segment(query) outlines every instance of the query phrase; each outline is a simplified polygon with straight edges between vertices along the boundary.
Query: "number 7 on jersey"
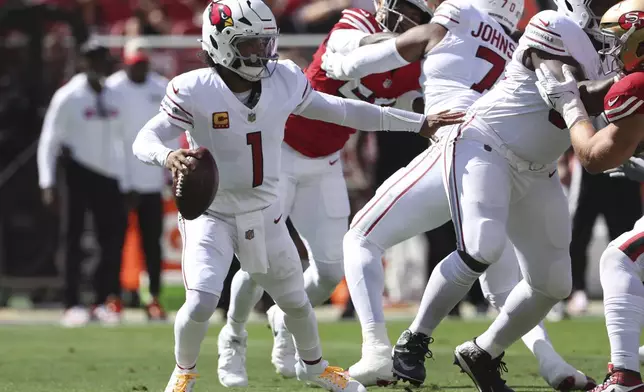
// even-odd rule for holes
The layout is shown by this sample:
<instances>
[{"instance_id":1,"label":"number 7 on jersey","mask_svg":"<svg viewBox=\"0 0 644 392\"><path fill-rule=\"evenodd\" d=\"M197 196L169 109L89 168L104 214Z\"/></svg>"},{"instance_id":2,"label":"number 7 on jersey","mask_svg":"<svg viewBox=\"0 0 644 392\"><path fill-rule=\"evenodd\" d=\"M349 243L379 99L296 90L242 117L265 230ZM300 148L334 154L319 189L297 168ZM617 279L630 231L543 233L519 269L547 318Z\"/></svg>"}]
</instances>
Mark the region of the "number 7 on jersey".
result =
<instances>
[{"instance_id":1,"label":"number 7 on jersey","mask_svg":"<svg viewBox=\"0 0 644 392\"><path fill-rule=\"evenodd\" d=\"M260 131L255 132L251 132L246 135L247 143L251 149L252 162L253 174L252 186L255 187L262 185L263 181L263 159L262 136Z\"/></svg>"},{"instance_id":2,"label":"number 7 on jersey","mask_svg":"<svg viewBox=\"0 0 644 392\"><path fill-rule=\"evenodd\" d=\"M491 69L487 73L478 83L474 83L470 88L475 91L482 94L483 93L494 85L503 73L505 68L506 62L504 58L492 50L484 46L479 46L476 55L476 57L486 61L492 65Z\"/></svg>"}]
</instances>

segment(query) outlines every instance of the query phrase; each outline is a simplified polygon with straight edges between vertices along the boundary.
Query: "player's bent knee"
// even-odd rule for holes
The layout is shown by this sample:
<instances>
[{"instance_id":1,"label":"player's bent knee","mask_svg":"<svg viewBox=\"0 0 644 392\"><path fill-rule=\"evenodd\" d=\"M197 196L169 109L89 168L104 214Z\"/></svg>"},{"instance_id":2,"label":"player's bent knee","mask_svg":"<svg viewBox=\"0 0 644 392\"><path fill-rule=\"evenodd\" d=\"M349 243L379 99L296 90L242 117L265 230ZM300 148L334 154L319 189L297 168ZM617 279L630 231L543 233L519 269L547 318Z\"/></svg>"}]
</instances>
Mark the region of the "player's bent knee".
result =
<instances>
[{"instance_id":1,"label":"player's bent knee","mask_svg":"<svg viewBox=\"0 0 644 392\"><path fill-rule=\"evenodd\" d=\"M627 265L624 264L632 263L628 257L618 247L612 246L608 246L602 254L600 259L599 268L600 278L610 275L612 271L619 269L626 269Z\"/></svg>"},{"instance_id":2,"label":"player's bent knee","mask_svg":"<svg viewBox=\"0 0 644 392\"><path fill-rule=\"evenodd\" d=\"M483 292L485 298L494 309L499 310L502 308L506 301L510 293L510 291L505 291L507 292L493 294L489 293Z\"/></svg>"},{"instance_id":3,"label":"player's bent knee","mask_svg":"<svg viewBox=\"0 0 644 392\"><path fill-rule=\"evenodd\" d=\"M186 293L186 301L184 305L188 307L190 320L191 319L197 322L204 322L209 320L216 310L219 298L217 295L195 290L188 290Z\"/></svg>"},{"instance_id":4,"label":"player's bent knee","mask_svg":"<svg viewBox=\"0 0 644 392\"><path fill-rule=\"evenodd\" d=\"M467 233L465 239L466 253L479 263L490 265L498 261L501 257L505 249L507 241L507 235L503 225L497 222L489 221L482 224L477 232L470 234L468 239Z\"/></svg>"},{"instance_id":5,"label":"player's bent knee","mask_svg":"<svg viewBox=\"0 0 644 392\"><path fill-rule=\"evenodd\" d=\"M548 294L553 298L559 300L563 300L569 297L572 292L572 278L571 274L564 274L552 280L548 286Z\"/></svg>"},{"instance_id":6,"label":"player's bent knee","mask_svg":"<svg viewBox=\"0 0 644 392\"><path fill-rule=\"evenodd\" d=\"M360 233L354 229L350 229L345 235L343 239L343 246L344 258L353 258L356 254L360 254L364 252L368 252L372 254L382 253L383 252L380 247L373 243L368 239L367 239Z\"/></svg>"},{"instance_id":7,"label":"player's bent knee","mask_svg":"<svg viewBox=\"0 0 644 392\"><path fill-rule=\"evenodd\" d=\"M276 298L274 298L275 302L286 315L296 318L302 318L307 316L310 311L312 311L312 307L304 290L300 290L292 292L280 296Z\"/></svg>"},{"instance_id":8,"label":"player's bent knee","mask_svg":"<svg viewBox=\"0 0 644 392\"><path fill-rule=\"evenodd\" d=\"M321 285L327 286L332 289L336 287L344 277L344 271L342 259L337 261L327 262L318 262L316 265Z\"/></svg>"},{"instance_id":9,"label":"player's bent knee","mask_svg":"<svg viewBox=\"0 0 644 392\"><path fill-rule=\"evenodd\" d=\"M643 272L641 267L637 261L632 261L630 257L616 246L609 245L600 258L600 271L599 269L600 281L604 292L608 291L612 293L619 292L628 292L632 291L631 286L641 286L635 282L640 282L644 280Z\"/></svg>"},{"instance_id":10,"label":"player's bent knee","mask_svg":"<svg viewBox=\"0 0 644 392\"><path fill-rule=\"evenodd\" d=\"M347 231L343 238L343 249L345 249L345 255L346 253L346 248L348 247L352 248L359 247L363 239L362 235L356 230L352 228Z\"/></svg>"},{"instance_id":11,"label":"player's bent knee","mask_svg":"<svg viewBox=\"0 0 644 392\"><path fill-rule=\"evenodd\" d=\"M536 291L542 293L542 294L559 301L568 298L572 291L572 275L569 267L566 269L553 270L548 274L547 274L542 277L532 277L529 281L530 286Z\"/></svg>"}]
</instances>

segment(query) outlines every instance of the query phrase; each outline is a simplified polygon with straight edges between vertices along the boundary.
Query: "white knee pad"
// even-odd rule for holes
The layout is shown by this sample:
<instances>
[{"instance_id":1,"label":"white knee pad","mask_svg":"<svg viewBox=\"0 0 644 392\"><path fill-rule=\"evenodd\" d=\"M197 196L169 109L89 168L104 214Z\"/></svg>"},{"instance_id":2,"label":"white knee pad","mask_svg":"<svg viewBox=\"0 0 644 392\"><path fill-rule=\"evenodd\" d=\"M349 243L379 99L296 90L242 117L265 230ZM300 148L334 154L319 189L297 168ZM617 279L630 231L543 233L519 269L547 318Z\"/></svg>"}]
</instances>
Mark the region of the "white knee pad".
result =
<instances>
[{"instance_id":1,"label":"white knee pad","mask_svg":"<svg viewBox=\"0 0 644 392\"><path fill-rule=\"evenodd\" d=\"M532 288L542 294L557 300L564 300L569 296L572 290L572 274L569 259L562 259L551 264L550 266L544 264L543 273L535 273L531 271L529 276L525 276L526 280Z\"/></svg>"},{"instance_id":2,"label":"white knee pad","mask_svg":"<svg viewBox=\"0 0 644 392\"><path fill-rule=\"evenodd\" d=\"M215 311L218 303L219 297L213 294L195 290L186 290L186 300L184 305L182 305L188 309L190 319L197 322L203 322L208 321Z\"/></svg>"},{"instance_id":3,"label":"white knee pad","mask_svg":"<svg viewBox=\"0 0 644 392\"><path fill-rule=\"evenodd\" d=\"M295 318L305 318L312 309L307 295L304 290L298 290L283 295L276 298L273 298L275 302L286 315Z\"/></svg>"},{"instance_id":4,"label":"white knee pad","mask_svg":"<svg viewBox=\"0 0 644 392\"><path fill-rule=\"evenodd\" d=\"M496 263L502 256L506 246L507 236L504 225L496 221L488 220L482 222L480 226L477 230L469 230L465 229L465 247L464 251L475 260L480 263L490 265Z\"/></svg>"}]
</instances>

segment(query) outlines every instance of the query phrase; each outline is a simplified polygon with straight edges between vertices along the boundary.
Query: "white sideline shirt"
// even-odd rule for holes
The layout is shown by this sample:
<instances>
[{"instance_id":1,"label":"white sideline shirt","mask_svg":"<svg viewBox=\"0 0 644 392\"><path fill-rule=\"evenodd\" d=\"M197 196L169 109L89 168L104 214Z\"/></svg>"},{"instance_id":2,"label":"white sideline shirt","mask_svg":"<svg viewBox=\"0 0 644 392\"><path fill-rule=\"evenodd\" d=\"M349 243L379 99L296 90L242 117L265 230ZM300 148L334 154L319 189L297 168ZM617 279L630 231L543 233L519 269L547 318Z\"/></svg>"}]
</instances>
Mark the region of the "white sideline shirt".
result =
<instances>
[{"instance_id":1,"label":"white sideline shirt","mask_svg":"<svg viewBox=\"0 0 644 392\"><path fill-rule=\"evenodd\" d=\"M153 117L158 113L160 105L165 93L168 80L159 74L152 71L148 73L145 82L138 84L131 81L123 69L111 75L106 82L106 86L120 94L125 103L129 109L129 114L126 119L124 132L125 144L128 148L125 151L125 169L128 174L131 190L141 193L154 193L161 192L165 185L165 169L161 167L148 165L135 158L130 147L133 143L139 130Z\"/></svg>"},{"instance_id":2,"label":"white sideline shirt","mask_svg":"<svg viewBox=\"0 0 644 392\"><path fill-rule=\"evenodd\" d=\"M124 120L127 115L128 109L124 101L119 94L107 87L104 87L99 97L106 116L100 117L98 94L89 86L86 75L82 73L76 75L55 93L46 112L38 147L37 158L40 188L47 188L55 185L56 159L63 145L71 150L71 157L75 162L100 175L118 180L122 190L129 190L129 179L125 170Z\"/></svg>"}]
</instances>

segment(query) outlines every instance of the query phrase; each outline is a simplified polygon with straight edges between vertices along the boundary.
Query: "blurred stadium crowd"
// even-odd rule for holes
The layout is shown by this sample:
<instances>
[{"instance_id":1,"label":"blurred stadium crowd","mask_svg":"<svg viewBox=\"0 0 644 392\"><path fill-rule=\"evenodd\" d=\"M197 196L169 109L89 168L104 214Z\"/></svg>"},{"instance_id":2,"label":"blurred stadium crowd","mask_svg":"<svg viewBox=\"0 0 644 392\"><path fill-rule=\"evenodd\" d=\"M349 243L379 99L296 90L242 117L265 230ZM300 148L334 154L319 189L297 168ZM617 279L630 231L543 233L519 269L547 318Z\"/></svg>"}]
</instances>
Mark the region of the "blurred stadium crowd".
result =
<instances>
[{"instance_id":1,"label":"blurred stadium crowd","mask_svg":"<svg viewBox=\"0 0 644 392\"><path fill-rule=\"evenodd\" d=\"M36 157L44 116L54 92L78 71L79 57L88 38L94 34L131 37L162 35L200 35L200 16L209 0L0 0L0 307L6 306L14 293L27 294L34 306L59 305L64 302L66 256L62 245L66 234L62 229L65 215L44 205L39 184ZM590 176L578 167L570 154L561 158L559 168L562 181L569 191L573 227L572 258L575 290L567 304L569 313L581 314L588 305L586 277L588 264L599 260L586 256L596 218L603 215L611 239L629 229L641 215L640 185L627 180L610 178L606 175ZM356 134L343 153L343 164L350 191L353 213L360 208L386 178L405 165L426 147L405 133L384 133ZM422 238L401 245L388 253L388 294L392 303L420 298L424 284L434 265L455 248L453 226L448 224ZM374 11L372 0L266 0L276 14L282 34L326 34L337 21L342 10L351 6ZM151 69L167 77L201 66L195 48L149 50L143 61L149 61ZM116 265L138 272L144 264L140 259L160 265L169 258L168 254L149 253L149 247L131 243L139 240L135 214L131 213L123 260L111 260ZM91 297L97 249L91 217L87 222L82 240L83 259L81 291ZM128 273L121 273L122 294L110 299L118 311L122 306L141 306L138 278L131 279ZM178 240L166 218L159 216L150 219L162 228L153 240L164 253L170 252L167 244ZM306 67L316 45L310 47L280 48L280 55ZM472 289L469 300L481 314L488 310L478 285ZM111 48L111 72L123 67L123 47ZM345 306L344 317L352 317L351 303L340 286L335 300ZM550 7L549 1L535 1L527 5L527 19L539 10ZM424 271L418 284L419 292L410 291L410 278L418 279L418 269ZM293 235L305 261L306 250L293 229ZM57 169L60 178L65 167L63 156ZM219 306L226 308L227 302L225 292ZM58 209L75 208L62 202ZM131 267L132 258L137 259L138 267ZM166 203L165 212L175 213ZM140 257L138 248L147 248ZM230 271L229 279L235 273L237 266ZM163 189L164 198L168 200L167 189ZM157 214L165 214L160 205ZM157 316L164 316L159 306ZM263 306L270 306L268 297ZM134 59L124 66L136 63Z\"/></svg>"}]
</instances>

